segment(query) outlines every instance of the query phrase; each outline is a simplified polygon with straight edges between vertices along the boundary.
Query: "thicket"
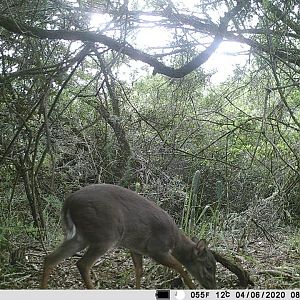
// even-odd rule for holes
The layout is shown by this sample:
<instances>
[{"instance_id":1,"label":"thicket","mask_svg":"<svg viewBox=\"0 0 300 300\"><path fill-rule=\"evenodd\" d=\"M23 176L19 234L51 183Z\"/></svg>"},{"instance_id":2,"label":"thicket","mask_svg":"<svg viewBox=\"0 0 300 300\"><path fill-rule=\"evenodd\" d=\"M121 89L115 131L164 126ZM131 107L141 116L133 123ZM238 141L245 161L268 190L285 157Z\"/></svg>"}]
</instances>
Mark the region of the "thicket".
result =
<instances>
[{"instance_id":1,"label":"thicket","mask_svg":"<svg viewBox=\"0 0 300 300\"><path fill-rule=\"evenodd\" d=\"M219 85L211 85L207 74L199 68L181 78L171 79L161 74L151 75L148 69L139 75L131 74L120 77L122 65L128 63L128 58L113 49L101 47L88 41L79 45L60 40L46 40L24 33L20 35L6 18L0 16L2 53L0 84L0 155L0 269L21 259L29 245L45 249L52 248L62 237L60 227L60 208L65 195L85 185L104 182L117 184L133 189L153 200L170 213L186 232L211 239L213 245L226 239L228 230L238 248L250 242L250 237L264 237L271 241L277 228L292 226L299 227L300 205L300 183L299 176L300 150L299 137L300 125L299 52L294 45L299 45L299 29L290 5L284 8L292 23L286 21L270 3L257 1L244 8L233 24L242 20L242 13L251 15L257 4L263 13L258 24L263 32L253 36L253 49L265 51L250 57L248 67L237 69L233 77ZM88 30L88 22L82 9L82 18L76 19L73 14L63 16L64 24L56 23L54 18L49 21L50 27L55 30L61 26L65 29ZM30 26L43 26L47 11L39 10L34 16L30 4L24 12L31 21ZM295 31L279 38L282 24ZM183 55L170 61L177 67L185 59ZM280 32L274 37L267 29L271 21L270 31ZM195 48L185 55L188 59L194 54ZM69 4L61 2L61 9L67 9ZM284 61L283 50L290 54ZM1 4L2 13L8 8ZM171 13L168 20L175 22ZM116 10L108 13L117 15ZM119 32L125 33L123 26Z\"/></svg>"}]
</instances>

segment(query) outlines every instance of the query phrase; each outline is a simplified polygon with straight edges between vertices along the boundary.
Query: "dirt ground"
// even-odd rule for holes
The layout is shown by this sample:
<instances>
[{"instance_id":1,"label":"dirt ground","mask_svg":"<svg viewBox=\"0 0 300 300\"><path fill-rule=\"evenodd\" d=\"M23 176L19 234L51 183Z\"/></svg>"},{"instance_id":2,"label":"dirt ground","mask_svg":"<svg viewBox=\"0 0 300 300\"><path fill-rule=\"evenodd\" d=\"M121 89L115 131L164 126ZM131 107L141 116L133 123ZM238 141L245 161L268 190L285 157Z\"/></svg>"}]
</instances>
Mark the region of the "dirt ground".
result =
<instances>
[{"instance_id":1,"label":"dirt ground","mask_svg":"<svg viewBox=\"0 0 300 300\"><path fill-rule=\"evenodd\" d=\"M256 239L247 243L247 247L238 252L231 250L231 254L220 246L213 248L227 256L228 254L246 270L249 272L255 289L291 289L300 288L300 255L299 240L293 240L292 231L288 234L282 234L277 236L275 241L269 241L265 239ZM107 253L102 257L98 261L92 269L92 277L95 283L97 289L134 289L134 271L132 262L128 251L121 249L116 249ZM4 263L0 268L0 289L38 289L41 275L43 257L46 253L37 247L33 246L26 249L22 263L18 262L13 265L10 263ZM172 288L185 288L177 274L163 266L159 266L148 258L144 258L144 272L142 280L142 288L147 289ZM49 282L49 289L85 289L76 266L76 262L82 253L79 253L73 257L62 262L52 273ZM221 289L234 289L239 288L236 276L219 264L217 270L217 287ZM235 248L232 244L230 250Z\"/></svg>"}]
</instances>

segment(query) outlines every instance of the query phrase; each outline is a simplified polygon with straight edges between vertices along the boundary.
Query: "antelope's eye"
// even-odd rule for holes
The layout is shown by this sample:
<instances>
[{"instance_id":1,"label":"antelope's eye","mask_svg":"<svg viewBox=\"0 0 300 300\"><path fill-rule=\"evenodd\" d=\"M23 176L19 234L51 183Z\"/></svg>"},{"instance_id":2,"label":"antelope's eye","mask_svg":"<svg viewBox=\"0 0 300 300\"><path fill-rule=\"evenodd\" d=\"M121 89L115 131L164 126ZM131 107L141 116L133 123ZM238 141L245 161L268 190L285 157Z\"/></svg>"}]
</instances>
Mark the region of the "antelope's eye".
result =
<instances>
[{"instance_id":1,"label":"antelope's eye","mask_svg":"<svg viewBox=\"0 0 300 300\"><path fill-rule=\"evenodd\" d=\"M206 267L207 271L212 272L213 270L212 266L208 266Z\"/></svg>"}]
</instances>

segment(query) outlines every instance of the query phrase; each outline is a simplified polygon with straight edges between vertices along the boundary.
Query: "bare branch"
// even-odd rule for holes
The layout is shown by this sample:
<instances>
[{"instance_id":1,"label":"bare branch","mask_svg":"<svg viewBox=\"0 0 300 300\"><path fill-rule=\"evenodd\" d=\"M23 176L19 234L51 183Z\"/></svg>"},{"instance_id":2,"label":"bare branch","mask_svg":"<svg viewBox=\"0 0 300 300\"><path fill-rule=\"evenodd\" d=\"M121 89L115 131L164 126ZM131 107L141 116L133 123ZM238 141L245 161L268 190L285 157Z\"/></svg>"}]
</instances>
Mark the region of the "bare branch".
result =
<instances>
[{"instance_id":1,"label":"bare branch","mask_svg":"<svg viewBox=\"0 0 300 300\"><path fill-rule=\"evenodd\" d=\"M218 47L222 40L227 28L227 26L231 18L239 11L240 7L238 6L226 13L224 17L220 21L220 26L214 29L215 33L215 37L212 43L202 52L197 55L187 63L181 67L176 69L165 65L155 57L144 52L134 48L130 45L128 43L120 42L108 36L95 32L64 30L47 30L40 28L26 25L26 24L8 18L0 14L0 26L1 26L9 31L14 33L36 38L44 39L57 40L55 39L99 43L100 43L111 49L124 54L135 60L141 61L153 67L153 74L159 73L174 78L181 78L185 76L196 69L208 60L208 59ZM175 16L180 18L180 15Z\"/></svg>"}]
</instances>

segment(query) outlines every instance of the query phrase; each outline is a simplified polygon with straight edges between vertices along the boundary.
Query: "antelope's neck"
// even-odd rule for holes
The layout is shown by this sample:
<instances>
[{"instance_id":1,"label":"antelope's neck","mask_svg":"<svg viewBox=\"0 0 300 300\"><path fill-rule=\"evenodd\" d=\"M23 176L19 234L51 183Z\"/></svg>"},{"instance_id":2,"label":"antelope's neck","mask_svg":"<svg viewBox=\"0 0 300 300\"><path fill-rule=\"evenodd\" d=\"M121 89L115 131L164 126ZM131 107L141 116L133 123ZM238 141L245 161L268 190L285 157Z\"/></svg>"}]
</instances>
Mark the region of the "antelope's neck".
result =
<instances>
[{"instance_id":1,"label":"antelope's neck","mask_svg":"<svg viewBox=\"0 0 300 300\"><path fill-rule=\"evenodd\" d=\"M180 230L179 229L178 236L178 237L174 248L172 252L172 255L180 262L185 266L189 264L191 261L192 256L192 252L194 244L191 240L191 239L184 235L184 233Z\"/></svg>"}]
</instances>

